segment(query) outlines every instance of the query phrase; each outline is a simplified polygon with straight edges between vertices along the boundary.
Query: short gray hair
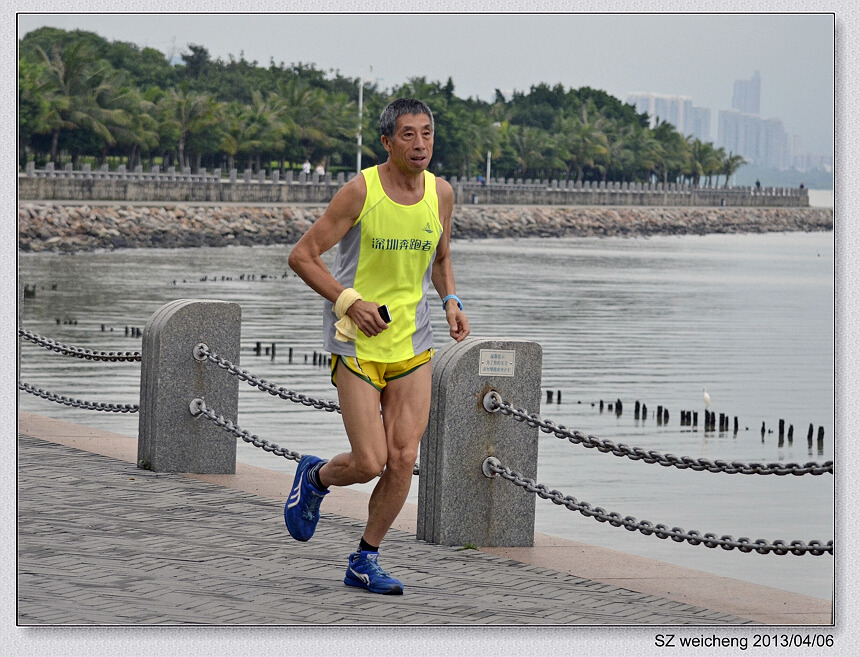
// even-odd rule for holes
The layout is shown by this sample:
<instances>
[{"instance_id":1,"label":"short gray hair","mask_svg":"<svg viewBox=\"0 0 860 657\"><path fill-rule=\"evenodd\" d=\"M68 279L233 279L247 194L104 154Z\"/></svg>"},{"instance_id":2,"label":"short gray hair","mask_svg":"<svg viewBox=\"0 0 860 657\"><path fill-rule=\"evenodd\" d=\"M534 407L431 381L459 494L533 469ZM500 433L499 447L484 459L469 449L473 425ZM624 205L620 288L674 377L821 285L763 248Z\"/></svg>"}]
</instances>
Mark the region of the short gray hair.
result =
<instances>
[{"instance_id":1,"label":"short gray hair","mask_svg":"<svg viewBox=\"0 0 860 657\"><path fill-rule=\"evenodd\" d=\"M397 120L398 117L407 114L426 114L430 117L431 127L435 132L434 120L432 112L428 106L422 101L410 98L399 98L388 104L382 112L379 120L380 134L389 138L393 138Z\"/></svg>"}]
</instances>

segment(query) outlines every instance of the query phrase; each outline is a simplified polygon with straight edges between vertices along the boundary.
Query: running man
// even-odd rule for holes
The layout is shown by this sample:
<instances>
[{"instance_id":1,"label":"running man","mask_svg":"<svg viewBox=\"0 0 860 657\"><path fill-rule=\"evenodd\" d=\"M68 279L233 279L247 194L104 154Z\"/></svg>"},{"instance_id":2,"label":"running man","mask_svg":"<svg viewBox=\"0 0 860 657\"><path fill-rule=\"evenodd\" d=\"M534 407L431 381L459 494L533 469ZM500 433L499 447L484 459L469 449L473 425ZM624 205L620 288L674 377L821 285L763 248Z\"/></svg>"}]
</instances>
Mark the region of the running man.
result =
<instances>
[{"instance_id":1,"label":"running man","mask_svg":"<svg viewBox=\"0 0 860 657\"><path fill-rule=\"evenodd\" d=\"M434 352L430 319L432 310L428 295L431 281L440 297L453 340L462 341L471 331L455 288L450 252L451 220L454 198L452 186L427 171L433 153L434 123L431 111L422 101L400 98L387 106L380 116L381 141L389 156L385 163L362 171L337 193L326 210L293 248L288 265L314 290L324 298L324 346L332 355L332 383L337 387L342 416L351 450L327 461L308 454L301 459L285 509L285 521L290 534L300 542L311 539L319 519L319 506L330 487L369 482L380 475L369 501L368 520L357 550L349 556L344 584L383 594L403 594L403 584L381 568L377 561L380 544L406 501L421 440L428 422L432 380L430 362ZM332 273L324 265L321 255L338 244L338 251ZM385 321L383 304L391 316Z\"/></svg>"}]
</instances>

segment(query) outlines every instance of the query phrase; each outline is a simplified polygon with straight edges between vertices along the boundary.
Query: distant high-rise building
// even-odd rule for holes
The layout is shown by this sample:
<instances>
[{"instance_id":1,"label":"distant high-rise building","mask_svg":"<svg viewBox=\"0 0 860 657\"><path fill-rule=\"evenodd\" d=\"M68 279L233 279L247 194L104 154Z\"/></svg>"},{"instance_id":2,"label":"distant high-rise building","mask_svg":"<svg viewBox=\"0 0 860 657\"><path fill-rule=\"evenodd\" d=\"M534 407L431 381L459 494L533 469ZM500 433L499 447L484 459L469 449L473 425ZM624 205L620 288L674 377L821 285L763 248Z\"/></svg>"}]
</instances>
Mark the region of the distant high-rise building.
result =
<instances>
[{"instance_id":1,"label":"distant high-rise building","mask_svg":"<svg viewBox=\"0 0 860 657\"><path fill-rule=\"evenodd\" d=\"M734 83L734 88L732 100L732 108L746 114L760 115L760 107L761 83L759 71L755 71L750 80L736 80Z\"/></svg>"},{"instance_id":2,"label":"distant high-rise building","mask_svg":"<svg viewBox=\"0 0 860 657\"><path fill-rule=\"evenodd\" d=\"M760 161L763 166L781 169L787 168L790 163L790 144L789 137L785 132L782 121L777 119L762 120L761 127L761 144Z\"/></svg>"},{"instance_id":3,"label":"distant high-rise building","mask_svg":"<svg viewBox=\"0 0 860 657\"><path fill-rule=\"evenodd\" d=\"M738 154L742 154L744 132L742 128L742 113L736 110L721 110L718 114L717 146L723 148L727 153Z\"/></svg>"},{"instance_id":4,"label":"distant high-rise building","mask_svg":"<svg viewBox=\"0 0 860 657\"><path fill-rule=\"evenodd\" d=\"M688 127L683 133L690 134L701 141L706 143L711 141L711 110L708 108L692 107L689 117Z\"/></svg>"},{"instance_id":5,"label":"distant high-rise building","mask_svg":"<svg viewBox=\"0 0 860 657\"><path fill-rule=\"evenodd\" d=\"M722 148L728 153L740 155L751 164L781 169L787 168L791 162L791 142L780 119L763 119L757 115L744 113L737 110L725 110L719 112L717 146Z\"/></svg>"},{"instance_id":6,"label":"distant high-rise building","mask_svg":"<svg viewBox=\"0 0 860 657\"><path fill-rule=\"evenodd\" d=\"M678 131L685 135L694 134L701 139L705 140L699 134L710 135L710 110L703 108L694 108L690 97L641 92L633 92L628 95L627 103L632 104L638 113L647 113L649 117L649 127L654 128L658 122L665 121L675 126ZM698 125L704 120L708 125Z\"/></svg>"}]
</instances>

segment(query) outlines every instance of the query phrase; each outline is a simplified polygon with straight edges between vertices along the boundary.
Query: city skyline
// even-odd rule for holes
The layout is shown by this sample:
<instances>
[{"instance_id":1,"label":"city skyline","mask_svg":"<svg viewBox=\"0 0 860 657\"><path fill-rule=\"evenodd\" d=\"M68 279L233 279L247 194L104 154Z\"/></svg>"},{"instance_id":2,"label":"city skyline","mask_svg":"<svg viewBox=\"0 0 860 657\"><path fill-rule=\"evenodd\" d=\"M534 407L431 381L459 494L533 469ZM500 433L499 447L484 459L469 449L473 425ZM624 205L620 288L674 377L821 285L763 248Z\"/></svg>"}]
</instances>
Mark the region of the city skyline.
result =
<instances>
[{"instance_id":1,"label":"city skyline","mask_svg":"<svg viewBox=\"0 0 860 657\"><path fill-rule=\"evenodd\" d=\"M775 116L765 117L760 114L761 100L761 77L759 71L754 71L750 79L735 80L731 101L731 109L719 109L713 113L712 108L695 106L690 96L661 94L650 92L631 92L625 101L633 105L638 112L648 114L650 127L654 127L658 121L666 121L672 124L685 136L692 136L704 142L710 142L728 152L743 156L748 163L763 167L784 170L792 168L803 170L820 168L833 171L833 153L812 153L803 147L802 138L798 135L788 133L781 118ZM713 130L714 118L716 122L716 135Z\"/></svg>"},{"instance_id":2,"label":"city skyline","mask_svg":"<svg viewBox=\"0 0 860 657\"><path fill-rule=\"evenodd\" d=\"M452 78L457 96L492 101L497 88L503 93L524 92L541 83L575 89L587 86L603 90L625 102L631 90L692 97L696 106L712 108L712 114L730 106L733 82L762 71L762 116L780 116L788 133L801 136L804 151L832 154L834 125L834 18L832 14L579 14L575 13L493 14L211 14L33 14L19 13L17 28L19 37L41 26L91 31L105 38L158 49L168 56L188 52L188 44L203 45L214 59L242 58L260 65L304 63L349 77L360 77L389 90L416 76L443 83ZM431 35L389 57L386 38L361 38L372 35Z\"/></svg>"}]
</instances>

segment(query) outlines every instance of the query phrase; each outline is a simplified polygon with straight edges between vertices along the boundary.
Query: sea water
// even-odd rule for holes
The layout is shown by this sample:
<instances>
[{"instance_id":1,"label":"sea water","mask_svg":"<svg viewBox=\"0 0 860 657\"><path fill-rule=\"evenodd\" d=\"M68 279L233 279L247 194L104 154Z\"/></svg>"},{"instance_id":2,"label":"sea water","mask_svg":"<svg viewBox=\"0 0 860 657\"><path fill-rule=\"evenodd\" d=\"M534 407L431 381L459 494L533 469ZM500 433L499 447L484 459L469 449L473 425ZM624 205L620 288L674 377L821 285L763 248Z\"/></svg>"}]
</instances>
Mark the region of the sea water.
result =
<instances>
[{"instance_id":1,"label":"sea water","mask_svg":"<svg viewBox=\"0 0 860 657\"><path fill-rule=\"evenodd\" d=\"M801 463L834 460L834 234L828 232L623 238L455 240L452 247L458 294L463 299L474 336L534 340L543 347L542 405L531 412L603 439L668 454L727 461ZM19 280L37 290L20 308L24 328L67 344L104 351L140 350L140 338L134 334L162 304L181 298L210 298L242 305L242 366L276 384L316 398L337 399L327 368L313 365L314 353L321 354L321 300L287 268L288 246L171 250L147 249L71 254L20 254ZM750 539L824 541L834 538L834 476L787 477L696 472L631 461L540 433L537 481L608 511L674 527ZM833 557L758 555L672 542L610 526L540 499L536 501L536 531L827 599L833 594ZM240 383L239 424L250 432L295 451L329 457L347 448L340 416L284 401ZM19 379L55 393L89 401L138 403L140 364L98 363L63 357L23 341ZM136 436L138 417L68 408L21 392L20 409ZM291 473L296 464L238 441L239 461ZM739 418L739 431L704 431L704 387L712 399L712 411ZM437 349L450 341L441 309L433 305ZM681 426L681 410L698 411L698 427ZM780 419L793 428L793 442L777 439ZM632 413L636 400L648 406L649 418L637 421ZM254 354L256 343L276 346L276 357ZM653 417L658 405L669 410L669 422L659 425ZM816 434L811 448L806 439L810 423ZM607 409L621 399L622 415ZM408 501L417 503L417 478ZM547 403L544 391L553 391L553 403Z\"/></svg>"}]
</instances>

